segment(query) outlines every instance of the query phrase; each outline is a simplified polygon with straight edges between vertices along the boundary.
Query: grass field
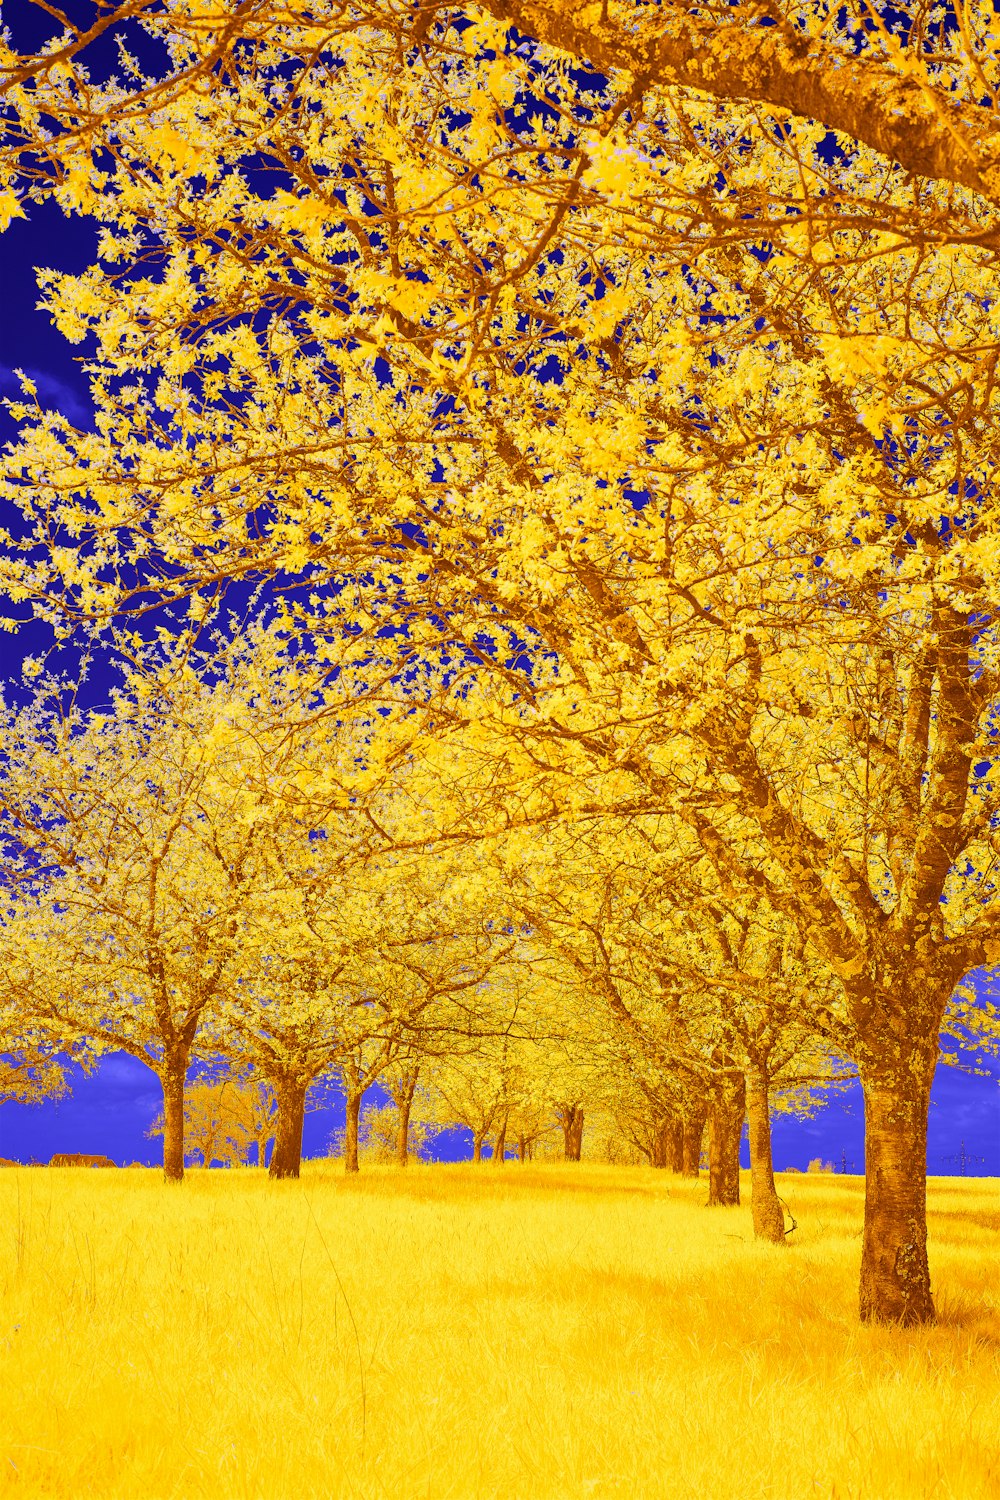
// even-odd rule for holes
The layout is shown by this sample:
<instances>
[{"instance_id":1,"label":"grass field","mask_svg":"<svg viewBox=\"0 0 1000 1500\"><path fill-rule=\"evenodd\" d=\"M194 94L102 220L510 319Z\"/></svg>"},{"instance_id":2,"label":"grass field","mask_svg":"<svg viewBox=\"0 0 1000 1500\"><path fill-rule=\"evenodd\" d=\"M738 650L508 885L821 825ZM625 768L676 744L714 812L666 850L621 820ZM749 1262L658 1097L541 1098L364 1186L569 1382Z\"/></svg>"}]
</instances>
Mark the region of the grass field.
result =
<instances>
[{"instance_id":1,"label":"grass field","mask_svg":"<svg viewBox=\"0 0 1000 1500\"><path fill-rule=\"evenodd\" d=\"M317 1162L295 1183L271 1184L259 1171L191 1172L182 1188L166 1189L158 1171L10 1168L0 1175L0 1493L70 1497L214 1497L559 1500L587 1496L883 1500L1000 1495L1000 1196L996 1180L933 1179L929 1186L932 1268L940 1322L925 1330L860 1328L855 1315L863 1188L861 1179L783 1176L781 1189L800 1225L787 1252L753 1244L748 1209L705 1210L706 1185L647 1170L575 1166L373 1168L353 1181Z\"/></svg>"}]
</instances>

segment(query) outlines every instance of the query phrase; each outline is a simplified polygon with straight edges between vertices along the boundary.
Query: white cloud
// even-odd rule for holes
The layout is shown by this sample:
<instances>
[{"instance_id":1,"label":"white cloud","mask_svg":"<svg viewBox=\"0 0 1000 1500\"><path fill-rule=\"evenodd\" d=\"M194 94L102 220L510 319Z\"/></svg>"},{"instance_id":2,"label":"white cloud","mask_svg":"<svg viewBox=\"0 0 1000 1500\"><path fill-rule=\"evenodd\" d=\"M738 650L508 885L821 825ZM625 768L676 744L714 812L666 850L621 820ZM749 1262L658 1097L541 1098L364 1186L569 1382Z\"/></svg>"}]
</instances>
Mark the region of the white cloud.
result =
<instances>
[{"instance_id":1,"label":"white cloud","mask_svg":"<svg viewBox=\"0 0 1000 1500\"><path fill-rule=\"evenodd\" d=\"M80 427L91 427L93 422L93 412L88 402L79 390L61 378L47 371L23 365L23 372L36 386L42 407L59 410L73 425ZM0 365L0 395L14 399L24 399L19 377L11 366Z\"/></svg>"}]
</instances>

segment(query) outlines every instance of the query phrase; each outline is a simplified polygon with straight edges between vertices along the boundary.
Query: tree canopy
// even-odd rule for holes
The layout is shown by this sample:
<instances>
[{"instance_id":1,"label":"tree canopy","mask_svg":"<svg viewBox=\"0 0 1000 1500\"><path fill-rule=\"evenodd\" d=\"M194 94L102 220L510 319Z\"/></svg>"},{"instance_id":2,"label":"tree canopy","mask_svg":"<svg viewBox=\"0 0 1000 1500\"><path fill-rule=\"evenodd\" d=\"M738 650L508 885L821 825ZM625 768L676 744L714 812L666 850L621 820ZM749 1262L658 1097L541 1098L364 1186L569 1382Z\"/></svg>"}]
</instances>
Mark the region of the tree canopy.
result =
<instances>
[{"instance_id":1,"label":"tree canopy","mask_svg":"<svg viewBox=\"0 0 1000 1500\"><path fill-rule=\"evenodd\" d=\"M632 1037L634 1075L666 1132L712 1112L713 1192L727 1202L747 1086L761 1159L759 1233L783 1236L769 1175L767 1054L811 1057L820 1075L850 1058L866 1092L868 1172L861 1315L919 1321L932 1316L924 1202L928 1092L957 985L998 951L994 745L998 698L996 433L997 67L992 6L953 4L910 8L535 3L250 5L154 0L104 8L30 57L7 45L6 216L48 197L98 224L97 258L82 274L41 270L43 309L83 354L96 416L85 429L41 405L27 378L0 496L14 509L0 581L65 640L167 607L178 641L211 628L218 602L250 582L269 600L247 656L257 705L272 671L291 685L262 738L247 715L227 731L183 722L194 746L228 744L242 801L277 797L299 860L262 855L235 914L213 897L213 922L264 922L255 996L302 957L278 929L307 933L305 971L328 1052L363 1076L331 999L314 963L320 916L307 913L311 838L348 839L336 916L350 925L349 995L372 1011L386 981L420 1007L468 990L486 1010L494 964L552 963L551 984ZM515 1109L507 1052L475 1099ZM279 868L300 905L261 915ZM258 848L257 817L225 815L226 833ZM18 740L25 777L46 750L38 727ZM110 35L121 43L116 72L99 77L94 61ZM76 855L63 849L48 900L69 880ZM14 793L6 806L19 831L31 825ZM243 854L223 859L230 891Z\"/></svg>"}]
</instances>

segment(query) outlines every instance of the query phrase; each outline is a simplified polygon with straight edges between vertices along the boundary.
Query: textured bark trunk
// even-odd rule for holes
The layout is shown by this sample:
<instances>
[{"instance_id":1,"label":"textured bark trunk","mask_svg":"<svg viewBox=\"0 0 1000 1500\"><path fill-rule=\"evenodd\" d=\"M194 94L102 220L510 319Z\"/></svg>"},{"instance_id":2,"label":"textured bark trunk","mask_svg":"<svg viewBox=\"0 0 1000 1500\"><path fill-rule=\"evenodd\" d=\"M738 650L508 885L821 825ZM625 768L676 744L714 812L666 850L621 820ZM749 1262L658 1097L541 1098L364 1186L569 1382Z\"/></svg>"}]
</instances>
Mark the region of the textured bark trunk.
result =
<instances>
[{"instance_id":1,"label":"textured bark trunk","mask_svg":"<svg viewBox=\"0 0 1000 1500\"><path fill-rule=\"evenodd\" d=\"M668 1118L666 1126L666 1167L674 1173L680 1173L683 1169L683 1124L678 1116L671 1114Z\"/></svg>"},{"instance_id":2,"label":"textured bark trunk","mask_svg":"<svg viewBox=\"0 0 1000 1500\"><path fill-rule=\"evenodd\" d=\"M774 1181L769 1110L769 1086L767 1076L763 1069L753 1068L747 1074L747 1105L751 1167L751 1210L755 1237L782 1245L786 1243L784 1228L784 1214L777 1195Z\"/></svg>"},{"instance_id":3,"label":"textured bark trunk","mask_svg":"<svg viewBox=\"0 0 1000 1500\"><path fill-rule=\"evenodd\" d=\"M164 1177L167 1182L182 1182L184 1175L184 1115L186 1060L168 1060L161 1078L164 1106L163 1165Z\"/></svg>"},{"instance_id":4,"label":"textured bark trunk","mask_svg":"<svg viewBox=\"0 0 1000 1500\"><path fill-rule=\"evenodd\" d=\"M584 1113L583 1108L577 1105L571 1105L560 1110L559 1116L564 1136L564 1160L577 1162L581 1160Z\"/></svg>"},{"instance_id":5,"label":"textured bark trunk","mask_svg":"<svg viewBox=\"0 0 1000 1500\"><path fill-rule=\"evenodd\" d=\"M926 1067L918 1067L910 1074L890 1079L861 1076L865 1102L865 1209L860 1283L860 1313L862 1321L883 1321L910 1325L933 1321L934 1313L927 1253L926 1208L926 1148L930 1085L934 1069L933 1059Z\"/></svg>"},{"instance_id":6,"label":"textured bark trunk","mask_svg":"<svg viewBox=\"0 0 1000 1500\"><path fill-rule=\"evenodd\" d=\"M506 1143L507 1117L504 1117L499 1129L494 1146L492 1160L494 1165L498 1166L502 1165L505 1157Z\"/></svg>"},{"instance_id":7,"label":"textured bark trunk","mask_svg":"<svg viewBox=\"0 0 1000 1500\"><path fill-rule=\"evenodd\" d=\"M345 1123L345 1172L354 1173L359 1172L358 1146L359 1142L359 1122L363 1091L349 1086L347 1093Z\"/></svg>"},{"instance_id":8,"label":"textured bark trunk","mask_svg":"<svg viewBox=\"0 0 1000 1500\"><path fill-rule=\"evenodd\" d=\"M708 1111L706 1106L699 1105L683 1115L682 1132L682 1169L683 1175L696 1178L700 1175L700 1159L702 1142Z\"/></svg>"},{"instance_id":9,"label":"textured bark trunk","mask_svg":"<svg viewBox=\"0 0 1000 1500\"><path fill-rule=\"evenodd\" d=\"M402 1167L407 1167L409 1158L409 1126L414 1096L419 1074L418 1067L411 1067L401 1076L392 1092L393 1098L399 1113L399 1127L397 1137L397 1164Z\"/></svg>"},{"instance_id":10,"label":"textured bark trunk","mask_svg":"<svg viewBox=\"0 0 1000 1500\"><path fill-rule=\"evenodd\" d=\"M412 1102L412 1094L409 1099L404 1098L402 1103L398 1105L399 1113L399 1122L397 1140L397 1164L402 1167L407 1167L409 1158L409 1125Z\"/></svg>"},{"instance_id":11,"label":"textured bark trunk","mask_svg":"<svg viewBox=\"0 0 1000 1500\"><path fill-rule=\"evenodd\" d=\"M650 1163L655 1169L663 1169L667 1167L669 1144L669 1121L661 1118L653 1120L651 1135Z\"/></svg>"},{"instance_id":12,"label":"textured bark trunk","mask_svg":"<svg viewBox=\"0 0 1000 1500\"><path fill-rule=\"evenodd\" d=\"M295 1179L300 1177L303 1127L307 1086L296 1080L284 1080L276 1089L278 1105L276 1123L275 1142L271 1156L269 1175L272 1180Z\"/></svg>"},{"instance_id":13,"label":"textured bark trunk","mask_svg":"<svg viewBox=\"0 0 1000 1500\"><path fill-rule=\"evenodd\" d=\"M709 1114L709 1206L738 1206L740 1202L739 1150L746 1110L745 1082L742 1074L737 1077L727 1078L720 1085Z\"/></svg>"},{"instance_id":14,"label":"textured bark trunk","mask_svg":"<svg viewBox=\"0 0 1000 1500\"><path fill-rule=\"evenodd\" d=\"M473 1147L473 1162L481 1162L482 1158L482 1150L485 1134L474 1134Z\"/></svg>"},{"instance_id":15,"label":"textured bark trunk","mask_svg":"<svg viewBox=\"0 0 1000 1500\"><path fill-rule=\"evenodd\" d=\"M526 1143L523 1135L519 1135L517 1140L518 1160L522 1165L526 1159Z\"/></svg>"}]
</instances>

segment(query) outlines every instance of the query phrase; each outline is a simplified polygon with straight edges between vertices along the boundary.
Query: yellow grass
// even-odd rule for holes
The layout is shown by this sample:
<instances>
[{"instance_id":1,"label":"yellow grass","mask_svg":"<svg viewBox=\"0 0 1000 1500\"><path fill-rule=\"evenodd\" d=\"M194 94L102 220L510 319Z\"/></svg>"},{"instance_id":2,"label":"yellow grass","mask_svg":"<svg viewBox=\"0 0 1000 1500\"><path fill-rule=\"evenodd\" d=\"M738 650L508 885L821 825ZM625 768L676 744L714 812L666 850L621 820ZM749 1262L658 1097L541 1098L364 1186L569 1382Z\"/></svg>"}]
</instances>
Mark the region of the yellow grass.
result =
<instances>
[{"instance_id":1,"label":"yellow grass","mask_svg":"<svg viewBox=\"0 0 1000 1500\"><path fill-rule=\"evenodd\" d=\"M0 1494L80 1497L325 1497L539 1500L576 1497L882 1500L1000 1495L1000 1317L996 1254L1000 1218L996 1181L931 1181L932 1266L941 1321L924 1331L859 1328L855 1314L862 1190L859 1179L784 1177L782 1190L801 1226L787 1253L753 1244L747 1210L705 1210L705 1183L683 1183L661 1172L591 1166L375 1168L350 1183L326 1165L311 1164L300 1183L270 1184L260 1172L192 1172L182 1189L167 1189L157 1172L18 1169L0 1171Z\"/></svg>"}]
</instances>

